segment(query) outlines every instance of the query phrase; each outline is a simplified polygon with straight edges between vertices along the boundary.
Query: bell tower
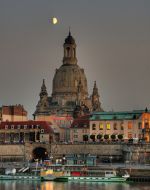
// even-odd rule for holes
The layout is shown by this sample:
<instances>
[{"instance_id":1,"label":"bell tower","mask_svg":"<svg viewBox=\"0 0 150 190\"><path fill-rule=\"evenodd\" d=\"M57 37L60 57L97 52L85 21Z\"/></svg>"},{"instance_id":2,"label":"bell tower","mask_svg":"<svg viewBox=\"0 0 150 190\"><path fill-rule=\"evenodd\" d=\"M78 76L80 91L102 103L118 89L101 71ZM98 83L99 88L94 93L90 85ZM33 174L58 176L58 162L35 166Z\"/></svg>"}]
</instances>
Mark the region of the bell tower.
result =
<instances>
[{"instance_id":1,"label":"bell tower","mask_svg":"<svg viewBox=\"0 0 150 190\"><path fill-rule=\"evenodd\" d=\"M103 111L102 107L101 109L101 104L99 100L99 96L100 98L98 91L97 84L96 86L96 82L95 80L94 84L92 96L92 103L93 111Z\"/></svg>"},{"instance_id":2,"label":"bell tower","mask_svg":"<svg viewBox=\"0 0 150 190\"><path fill-rule=\"evenodd\" d=\"M70 30L69 29L69 33L66 39L65 38L65 42L63 46L64 48L64 53L63 62L64 66L66 63L66 65L73 64L77 64L76 51L76 44L74 39L71 34Z\"/></svg>"}]
</instances>

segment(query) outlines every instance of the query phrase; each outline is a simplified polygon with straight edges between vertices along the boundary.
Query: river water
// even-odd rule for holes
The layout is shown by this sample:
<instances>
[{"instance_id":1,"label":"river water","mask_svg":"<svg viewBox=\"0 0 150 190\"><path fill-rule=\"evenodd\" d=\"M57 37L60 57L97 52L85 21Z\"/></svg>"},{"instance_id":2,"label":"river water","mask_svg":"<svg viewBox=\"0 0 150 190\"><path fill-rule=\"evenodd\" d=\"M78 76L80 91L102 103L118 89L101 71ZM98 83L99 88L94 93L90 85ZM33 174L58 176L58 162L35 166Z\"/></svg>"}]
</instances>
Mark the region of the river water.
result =
<instances>
[{"instance_id":1,"label":"river water","mask_svg":"<svg viewBox=\"0 0 150 190\"><path fill-rule=\"evenodd\" d=\"M88 183L80 183L74 182L76 183L70 182L63 183L57 182L36 182L12 181L0 181L0 190L150 190L150 183Z\"/></svg>"}]
</instances>

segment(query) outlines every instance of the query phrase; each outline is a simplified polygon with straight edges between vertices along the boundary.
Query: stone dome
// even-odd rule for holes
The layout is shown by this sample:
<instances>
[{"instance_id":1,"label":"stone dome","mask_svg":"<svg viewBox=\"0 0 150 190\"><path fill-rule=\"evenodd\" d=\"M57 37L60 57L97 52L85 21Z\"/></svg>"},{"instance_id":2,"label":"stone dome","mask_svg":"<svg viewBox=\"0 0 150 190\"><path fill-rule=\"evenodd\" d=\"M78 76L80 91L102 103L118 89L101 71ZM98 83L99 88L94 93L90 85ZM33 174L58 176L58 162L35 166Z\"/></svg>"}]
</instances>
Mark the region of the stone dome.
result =
<instances>
[{"instance_id":1,"label":"stone dome","mask_svg":"<svg viewBox=\"0 0 150 190\"><path fill-rule=\"evenodd\" d=\"M53 80L53 86L52 97L54 102L58 102L58 104L62 105L75 104L80 101L80 102L84 102L84 101L88 96L87 84L87 80L84 71L84 69L81 69L77 63L76 52L76 44L74 39L72 36L70 30L69 33L66 39L65 38L64 48L64 52L63 63L60 67L60 68L56 70Z\"/></svg>"},{"instance_id":2,"label":"stone dome","mask_svg":"<svg viewBox=\"0 0 150 190\"><path fill-rule=\"evenodd\" d=\"M59 94L77 95L78 91L78 86L80 82L82 87L83 87L82 91L82 95L85 96L85 99L88 95L87 84L87 80L84 71L84 69L82 69L76 64L64 64L66 65L62 65L59 69L56 69L56 72L53 79L53 93L51 94L55 95Z\"/></svg>"}]
</instances>

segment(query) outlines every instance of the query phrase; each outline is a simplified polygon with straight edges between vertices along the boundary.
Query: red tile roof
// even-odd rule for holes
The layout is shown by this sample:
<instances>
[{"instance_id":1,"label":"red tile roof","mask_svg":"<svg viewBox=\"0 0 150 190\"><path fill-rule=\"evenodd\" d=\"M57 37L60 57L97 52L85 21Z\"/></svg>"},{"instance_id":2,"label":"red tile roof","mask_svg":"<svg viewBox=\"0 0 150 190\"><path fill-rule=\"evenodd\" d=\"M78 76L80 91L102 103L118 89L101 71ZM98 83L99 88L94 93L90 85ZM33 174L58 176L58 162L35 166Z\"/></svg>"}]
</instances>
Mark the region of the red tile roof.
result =
<instances>
[{"instance_id":1,"label":"red tile roof","mask_svg":"<svg viewBox=\"0 0 150 190\"><path fill-rule=\"evenodd\" d=\"M19 121L11 122L5 121L7 122L1 122L0 125L0 129L5 129L5 126L7 126L11 128L13 125L14 127L14 129L18 129L18 126L27 126L27 129L32 129L32 126L38 126L41 128L39 129L44 129L44 133L53 133L53 130L51 126L50 127L51 123L50 122L42 121L34 121L30 120L32 121Z\"/></svg>"},{"instance_id":2,"label":"red tile roof","mask_svg":"<svg viewBox=\"0 0 150 190\"><path fill-rule=\"evenodd\" d=\"M71 128L89 128L89 119L90 115L84 115L86 116L82 116L74 120L72 124L71 123Z\"/></svg>"},{"instance_id":3,"label":"red tile roof","mask_svg":"<svg viewBox=\"0 0 150 190\"><path fill-rule=\"evenodd\" d=\"M27 116L27 112L22 105L18 104L20 105L5 106L2 106L2 114L7 115L12 115L23 116Z\"/></svg>"}]
</instances>

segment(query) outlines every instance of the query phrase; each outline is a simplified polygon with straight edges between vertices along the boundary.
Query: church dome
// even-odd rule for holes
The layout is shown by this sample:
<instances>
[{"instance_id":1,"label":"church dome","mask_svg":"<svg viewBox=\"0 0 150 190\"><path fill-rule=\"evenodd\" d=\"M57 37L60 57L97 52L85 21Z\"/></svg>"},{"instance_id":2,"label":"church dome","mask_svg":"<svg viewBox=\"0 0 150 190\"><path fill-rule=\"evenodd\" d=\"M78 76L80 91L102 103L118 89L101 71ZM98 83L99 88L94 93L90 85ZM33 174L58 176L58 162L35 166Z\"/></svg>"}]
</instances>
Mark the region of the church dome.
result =
<instances>
[{"instance_id":1,"label":"church dome","mask_svg":"<svg viewBox=\"0 0 150 190\"><path fill-rule=\"evenodd\" d=\"M82 100L83 101L87 98L88 94L87 85L87 80L84 71L84 69L81 69L77 63L76 52L76 44L74 39L72 36L70 30L69 33L66 39L65 38L64 48L64 52L63 63L58 70L57 68L53 79L53 91L52 93L53 101L59 102L57 103L65 105L72 103L70 102L75 103Z\"/></svg>"},{"instance_id":2,"label":"church dome","mask_svg":"<svg viewBox=\"0 0 150 190\"><path fill-rule=\"evenodd\" d=\"M53 79L53 95L58 94L69 94L67 93L73 94L77 94L78 90L78 86L80 82L83 88L82 93L86 96L88 95L87 84L87 80L84 71L84 69L82 69L76 64L64 64L66 65L62 65L59 69L56 69L56 71L55 75Z\"/></svg>"}]
</instances>

